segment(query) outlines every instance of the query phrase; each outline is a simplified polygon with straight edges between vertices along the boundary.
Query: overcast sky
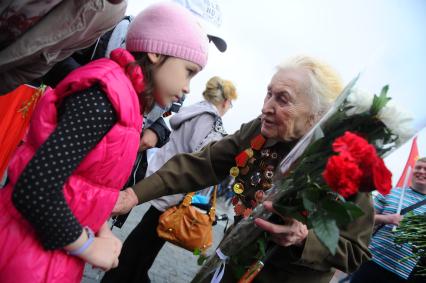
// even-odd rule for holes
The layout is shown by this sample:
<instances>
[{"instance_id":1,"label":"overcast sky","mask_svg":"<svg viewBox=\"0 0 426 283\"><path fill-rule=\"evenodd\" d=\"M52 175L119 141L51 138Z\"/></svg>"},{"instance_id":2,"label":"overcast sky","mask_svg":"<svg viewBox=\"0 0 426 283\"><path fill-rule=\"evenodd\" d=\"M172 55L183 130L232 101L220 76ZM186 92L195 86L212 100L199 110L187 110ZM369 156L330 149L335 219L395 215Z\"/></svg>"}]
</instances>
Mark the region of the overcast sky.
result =
<instances>
[{"instance_id":1,"label":"overcast sky","mask_svg":"<svg viewBox=\"0 0 426 283\"><path fill-rule=\"evenodd\" d=\"M426 95L424 88L426 77L426 0L357 0L352 1L330 0L265 0L261 1L247 0L217 0L220 5L223 19L221 31L228 44L228 50L222 54L211 45L208 64L205 69L192 80L190 93L184 105L190 105L202 99L201 93L207 80L212 76L217 75L233 81L237 87L239 98L234 104L234 108L224 117L225 127L230 134L238 129L241 123L248 121L259 115L268 83L279 63L289 56L304 54L320 58L335 67L346 83L361 71L359 87L375 93L379 92L382 86L386 84L391 85L389 93L402 109L412 113L414 120L413 126L419 130L426 126ZM406 159L407 149L403 148L387 159L388 165L397 176ZM127 14L134 15L150 4L157 2L152 0L129 0ZM419 137L419 150L421 155L426 153L426 130Z\"/></svg>"}]
</instances>

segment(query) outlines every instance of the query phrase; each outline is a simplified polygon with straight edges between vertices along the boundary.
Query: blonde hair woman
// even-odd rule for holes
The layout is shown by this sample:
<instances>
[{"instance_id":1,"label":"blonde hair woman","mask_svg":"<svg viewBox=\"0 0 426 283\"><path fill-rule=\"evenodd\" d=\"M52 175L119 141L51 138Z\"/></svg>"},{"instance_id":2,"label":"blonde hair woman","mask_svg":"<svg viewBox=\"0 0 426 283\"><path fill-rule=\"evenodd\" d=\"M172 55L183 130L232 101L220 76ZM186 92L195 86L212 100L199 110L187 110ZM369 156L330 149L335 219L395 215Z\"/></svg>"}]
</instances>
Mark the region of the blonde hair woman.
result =
<instances>
[{"instance_id":1,"label":"blonde hair woman","mask_svg":"<svg viewBox=\"0 0 426 283\"><path fill-rule=\"evenodd\" d=\"M204 99L214 105L217 109L219 113L222 117L224 115L223 111L229 109L229 107L232 107L232 100L235 100L237 97L236 89L232 82L228 80L224 80L217 76L213 77L207 82L205 92L204 90L203 95Z\"/></svg>"},{"instance_id":2,"label":"blonde hair woman","mask_svg":"<svg viewBox=\"0 0 426 283\"><path fill-rule=\"evenodd\" d=\"M237 99L236 89L232 82L216 76L209 80L203 93L204 101L183 108L169 120L172 130L169 142L157 151L148 165L146 176L151 175L172 157L179 153L191 153L201 149L210 142L219 140L226 135L223 126L221 117L232 107L232 101ZM108 271L101 282L150 282L148 271L165 242L164 240L158 237L156 230L160 216L166 209L179 203L183 199L184 193L171 196L167 196L151 201L152 205L143 217L141 221L130 234L124 243L119 259L119 266L115 269ZM205 196L197 198L207 201ZM208 189L202 191L204 196Z\"/></svg>"}]
</instances>

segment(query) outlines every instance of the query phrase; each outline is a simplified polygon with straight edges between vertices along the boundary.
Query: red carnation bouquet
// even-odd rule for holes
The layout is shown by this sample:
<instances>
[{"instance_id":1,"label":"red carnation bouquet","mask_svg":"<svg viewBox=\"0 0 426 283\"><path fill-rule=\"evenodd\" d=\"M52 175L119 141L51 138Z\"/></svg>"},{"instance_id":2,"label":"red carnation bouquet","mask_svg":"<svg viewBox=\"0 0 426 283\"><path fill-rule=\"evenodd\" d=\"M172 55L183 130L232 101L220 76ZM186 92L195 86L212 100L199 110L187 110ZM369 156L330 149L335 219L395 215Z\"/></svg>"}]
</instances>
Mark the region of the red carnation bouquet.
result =
<instances>
[{"instance_id":1,"label":"red carnation bouquet","mask_svg":"<svg viewBox=\"0 0 426 283\"><path fill-rule=\"evenodd\" d=\"M304 136L281 162L276 175L281 176L274 183L274 187L266 193L266 200L273 201L275 210L282 215L294 218L307 225L308 229L312 229L319 240L333 255L337 251L340 230L365 213L353 202L358 194L370 192L376 190L382 194L387 194L391 189L391 173L386 167L382 158L396 148L411 136L406 127L407 118L388 105L390 99L387 95L388 87L384 87L379 95L361 95L354 87L357 77L344 90L328 113ZM253 272L258 272L260 264L272 252L267 249L269 235L253 224L254 218L269 219L273 215L266 211L261 203L254 208L249 217L243 219L228 233L219 246L218 251L203 266L192 282L200 282L225 263L222 255L226 255L239 268L238 273L253 279ZM404 125L405 129L396 125ZM390 115L391 110L394 115Z\"/></svg>"},{"instance_id":2,"label":"red carnation bouquet","mask_svg":"<svg viewBox=\"0 0 426 283\"><path fill-rule=\"evenodd\" d=\"M384 164L383 160L377 155L376 149L363 138L355 134L348 131L342 136L336 139L332 145L333 151L338 154L330 157L327 162L323 177L328 186L344 198L348 198L359 191L368 192L374 189L384 195L388 194L391 188L391 174Z\"/></svg>"}]
</instances>

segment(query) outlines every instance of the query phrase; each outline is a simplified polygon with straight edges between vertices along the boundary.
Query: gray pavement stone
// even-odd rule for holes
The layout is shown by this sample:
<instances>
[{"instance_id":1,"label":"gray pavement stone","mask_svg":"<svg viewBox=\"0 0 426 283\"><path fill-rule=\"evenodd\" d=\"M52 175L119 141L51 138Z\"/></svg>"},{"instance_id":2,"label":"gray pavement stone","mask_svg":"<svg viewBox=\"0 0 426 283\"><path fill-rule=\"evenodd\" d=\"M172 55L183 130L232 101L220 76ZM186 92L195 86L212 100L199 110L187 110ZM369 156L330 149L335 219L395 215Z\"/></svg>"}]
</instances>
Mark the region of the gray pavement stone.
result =
<instances>
[{"instance_id":1,"label":"gray pavement stone","mask_svg":"<svg viewBox=\"0 0 426 283\"><path fill-rule=\"evenodd\" d=\"M167 243L160 252L149 272L152 283L189 283L200 267L196 264L197 257L190 252L168 243ZM138 223L149 207L149 204L144 204L133 209L131 214L121 229L114 228L113 232L123 241L131 231ZM92 269L90 266L86 265L82 283L99 283L103 275L101 271ZM223 230L225 226L225 222L220 222L213 227L214 235L214 246L210 248L209 253L213 252L223 237ZM217 206L218 215L225 213L232 219L233 215L232 207L225 206L223 201L218 201L218 208ZM347 275L338 271L329 283L336 283Z\"/></svg>"},{"instance_id":2,"label":"gray pavement stone","mask_svg":"<svg viewBox=\"0 0 426 283\"><path fill-rule=\"evenodd\" d=\"M197 263L197 257L190 252L166 242L166 245L161 250L149 272L149 275L152 283L185 283L190 282L200 267ZM126 222L121 229L115 228L113 229L113 233L119 237L123 242L131 231L138 223L149 207L149 204L144 204L133 209ZM103 276L103 272L95 269L88 265L86 265L82 283L98 283ZM208 251L212 253L223 237L223 231L225 226L225 222L219 222L216 226L213 227L214 235L214 244ZM217 210L219 215L227 213L230 219L233 217L232 208L227 207L222 201L218 201L218 205Z\"/></svg>"}]
</instances>

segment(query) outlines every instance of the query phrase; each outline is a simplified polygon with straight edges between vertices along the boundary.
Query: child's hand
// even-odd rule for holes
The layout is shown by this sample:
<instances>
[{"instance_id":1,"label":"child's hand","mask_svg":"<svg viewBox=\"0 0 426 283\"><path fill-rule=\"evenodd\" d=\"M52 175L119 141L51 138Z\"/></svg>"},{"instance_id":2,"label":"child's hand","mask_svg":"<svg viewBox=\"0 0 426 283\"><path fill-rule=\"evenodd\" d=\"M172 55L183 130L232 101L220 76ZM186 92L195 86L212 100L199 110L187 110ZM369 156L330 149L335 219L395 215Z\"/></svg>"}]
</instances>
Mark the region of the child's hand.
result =
<instances>
[{"instance_id":1,"label":"child's hand","mask_svg":"<svg viewBox=\"0 0 426 283\"><path fill-rule=\"evenodd\" d=\"M86 262L105 271L107 271L118 266L118 257L121 251L121 242L116 237L112 235L112 236L103 237L97 236L92 243L79 257Z\"/></svg>"},{"instance_id":2,"label":"child's hand","mask_svg":"<svg viewBox=\"0 0 426 283\"><path fill-rule=\"evenodd\" d=\"M104 238L110 238L116 241L119 246L119 249L121 252L122 244L121 240L114 235L108 225L108 222L105 222L101 227L97 234L97 237Z\"/></svg>"}]
</instances>

